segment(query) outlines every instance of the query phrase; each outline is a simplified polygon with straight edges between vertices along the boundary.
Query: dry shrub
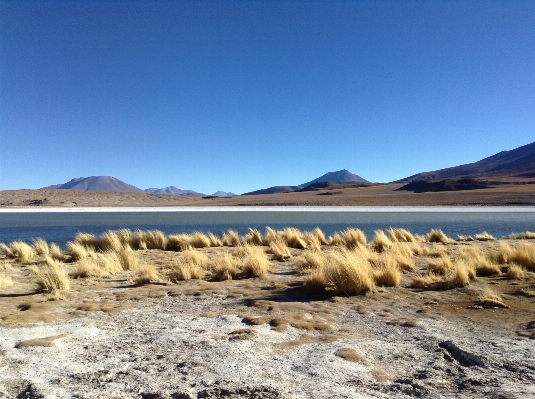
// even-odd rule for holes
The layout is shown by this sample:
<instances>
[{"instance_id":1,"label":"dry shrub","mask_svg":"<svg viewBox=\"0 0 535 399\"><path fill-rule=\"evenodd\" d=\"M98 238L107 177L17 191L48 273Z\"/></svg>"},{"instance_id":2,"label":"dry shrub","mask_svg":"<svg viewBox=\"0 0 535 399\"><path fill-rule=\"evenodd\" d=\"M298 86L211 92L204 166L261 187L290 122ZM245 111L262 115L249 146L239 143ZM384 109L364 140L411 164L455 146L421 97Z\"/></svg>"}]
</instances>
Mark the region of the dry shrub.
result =
<instances>
[{"instance_id":1,"label":"dry shrub","mask_svg":"<svg viewBox=\"0 0 535 399\"><path fill-rule=\"evenodd\" d=\"M8 258L13 258L14 256L14 255L9 246L4 243L0 242L0 248L4 253L4 255Z\"/></svg>"},{"instance_id":2,"label":"dry shrub","mask_svg":"<svg viewBox=\"0 0 535 399\"><path fill-rule=\"evenodd\" d=\"M332 252L325 254L325 264L315 272L310 275L307 281L307 286L317 288L328 290L336 294L355 295L374 290L375 286L370 265L367 259L359 252L343 250L342 252Z\"/></svg>"},{"instance_id":3,"label":"dry shrub","mask_svg":"<svg viewBox=\"0 0 535 399\"><path fill-rule=\"evenodd\" d=\"M231 280L237 275L238 271L238 264L237 260L228 253L225 253L212 258L213 266L211 267L214 279L218 281Z\"/></svg>"},{"instance_id":4,"label":"dry shrub","mask_svg":"<svg viewBox=\"0 0 535 399\"><path fill-rule=\"evenodd\" d=\"M219 247L223 246L223 243L221 239L214 234L210 232L208 233L208 237L210 241L210 247Z\"/></svg>"},{"instance_id":5,"label":"dry shrub","mask_svg":"<svg viewBox=\"0 0 535 399\"><path fill-rule=\"evenodd\" d=\"M492 290L487 286L484 291L479 295L479 304L483 306L494 307L507 308L508 306L504 303L502 298L496 292Z\"/></svg>"},{"instance_id":6,"label":"dry shrub","mask_svg":"<svg viewBox=\"0 0 535 399\"><path fill-rule=\"evenodd\" d=\"M472 236L468 235L469 236L462 235L458 235L457 241L462 242L467 242L474 241L474 238Z\"/></svg>"},{"instance_id":7,"label":"dry shrub","mask_svg":"<svg viewBox=\"0 0 535 399\"><path fill-rule=\"evenodd\" d=\"M275 260L284 261L288 259L292 256L288 247L285 241L284 241L280 239L278 240L274 240L270 241L269 246L269 250Z\"/></svg>"},{"instance_id":8,"label":"dry shrub","mask_svg":"<svg viewBox=\"0 0 535 399\"><path fill-rule=\"evenodd\" d=\"M166 250L171 251L182 251L193 248L193 245L191 243L191 239L192 237L188 234L175 234L169 236L167 242Z\"/></svg>"},{"instance_id":9,"label":"dry shrub","mask_svg":"<svg viewBox=\"0 0 535 399\"><path fill-rule=\"evenodd\" d=\"M147 248L147 239L146 234L143 230L137 229L130 237L130 239L129 244L132 249L137 250L146 250Z\"/></svg>"},{"instance_id":10,"label":"dry shrub","mask_svg":"<svg viewBox=\"0 0 535 399\"><path fill-rule=\"evenodd\" d=\"M255 246L245 245L244 247L246 254L242 262L242 270L247 277L258 277L263 275L267 273L270 268L269 261L263 249Z\"/></svg>"},{"instance_id":11,"label":"dry shrub","mask_svg":"<svg viewBox=\"0 0 535 399\"><path fill-rule=\"evenodd\" d=\"M317 240L320 244L321 245L327 245L328 243L328 242L323 231L318 227L317 227L313 230L313 234L316 236Z\"/></svg>"},{"instance_id":12,"label":"dry shrub","mask_svg":"<svg viewBox=\"0 0 535 399\"><path fill-rule=\"evenodd\" d=\"M117 250L113 252L117 258L121 266L122 270L126 271L133 270L137 267L138 263L138 256L128 245L126 248L122 248Z\"/></svg>"},{"instance_id":13,"label":"dry shrub","mask_svg":"<svg viewBox=\"0 0 535 399\"><path fill-rule=\"evenodd\" d=\"M238 233L238 232L229 229L228 232L223 234L223 244L224 246L237 247L241 245L240 237Z\"/></svg>"},{"instance_id":14,"label":"dry shrub","mask_svg":"<svg viewBox=\"0 0 535 399\"><path fill-rule=\"evenodd\" d=\"M294 266L299 274L309 274L319 269L324 266L325 260L325 256L322 252L314 251L308 251L296 258Z\"/></svg>"},{"instance_id":15,"label":"dry shrub","mask_svg":"<svg viewBox=\"0 0 535 399\"><path fill-rule=\"evenodd\" d=\"M210 247L211 241L209 237L205 234L197 231L197 232L192 233L190 236L190 245L195 248L201 248Z\"/></svg>"},{"instance_id":16,"label":"dry shrub","mask_svg":"<svg viewBox=\"0 0 535 399\"><path fill-rule=\"evenodd\" d=\"M37 283L40 289L48 292L53 294L58 291L66 291L70 289L70 282L69 277L65 270L62 268L51 266L45 264L39 267L35 266L30 267L31 273L37 277Z\"/></svg>"},{"instance_id":17,"label":"dry shrub","mask_svg":"<svg viewBox=\"0 0 535 399\"><path fill-rule=\"evenodd\" d=\"M365 234L361 229L348 228L342 232L342 237L344 244L348 249L352 249L356 248L360 244L365 246L367 243L367 238Z\"/></svg>"},{"instance_id":18,"label":"dry shrub","mask_svg":"<svg viewBox=\"0 0 535 399\"><path fill-rule=\"evenodd\" d=\"M151 230L146 232L145 237L146 249L154 249L165 250L167 245L167 238L165 234L161 231L157 230Z\"/></svg>"},{"instance_id":19,"label":"dry shrub","mask_svg":"<svg viewBox=\"0 0 535 399\"><path fill-rule=\"evenodd\" d=\"M329 239L329 245L334 246L340 246L344 245L344 241L342 237L339 233L334 233Z\"/></svg>"},{"instance_id":20,"label":"dry shrub","mask_svg":"<svg viewBox=\"0 0 535 399\"><path fill-rule=\"evenodd\" d=\"M535 239L535 232L525 231L527 232L517 233L513 233L507 238L512 239Z\"/></svg>"},{"instance_id":21,"label":"dry shrub","mask_svg":"<svg viewBox=\"0 0 535 399\"><path fill-rule=\"evenodd\" d=\"M373 271L373 277L376 285L380 286L384 286L391 287L399 286L402 278L401 274L395 254L389 253L383 253L379 259Z\"/></svg>"},{"instance_id":22,"label":"dry shrub","mask_svg":"<svg viewBox=\"0 0 535 399\"><path fill-rule=\"evenodd\" d=\"M403 271L409 271L415 269L415 261L411 258L412 252L410 248L404 244L395 244L388 253L388 256L392 258L395 262L399 269Z\"/></svg>"},{"instance_id":23,"label":"dry shrub","mask_svg":"<svg viewBox=\"0 0 535 399\"><path fill-rule=\"evenodd\" d=\"M136 268L133 273L132 280L135 285L139 285L148 284L153 281L160 281L159 273L155 267L151 264L143 263Z\"/></svg>"},{"instance_id":24,"label":"dry shrub","mask_svg":"<svg viewBox=\"0 0 535 399\"><path fill-rule=\"evenodd\" d=\"M33 248L36 254L39 255L47 255L49 252L49 248L48 244L45 239L39 238L33 240Z\"/></svg>"},{"instance_id":25,"label":"dry shrub","mask_svg":"<svg viewBox=\"0 0 535 399\"><path fill-rule=\"evenodd\" d=\"M410 286L414 288L449 289L463 287L470 284L470 279L475 277L475 272L464 260L457 260L453 265L452 269L443 276L432 273L413 277L412 281Z\"/></svg>"},{"instance_id":26,"label":"dry shrub","mask_svg":"<svg viewBox=\"0 0 535 399\"><path fill-rule=\"evenodd\" d=\"M243 242L246 244L259 246L264 244L264 240L261 233L256 229L249 228L249 232L243 237Z\"/></svg>"},{"instance_id":27,"label":"dry shrub","mask_svg":"<svg viewBox=\"0 0 535 399\"><path fill-rule=\"evenodd\" d=\"M85 246L80 243L76 242L68 242L67 245L67 252L70 256L73 261L77 261L81 259L89 257L89 253Z\"/></svg>"},{"instance_id":28,"label":"dry shrub","mask_svg":"<svg viewBox=\"0 0 535 399\"><path fill-rule=\"evenodd\" d=\"M415 241L415 238L413 234L409 231L405 229L399 228L393 229L395 228L389 228L388 231L390 238L391 242L404 242L406 243Z\"/></svg>"},{"instance_id":29,"label":"dry shrub","mask_svg":"<svg viewBox=\"0 0 535 399\"><path fill-rule=\"evenodd\" d=\"M92 249L90 250L95 251L99 248L100 242L99 238L92 234L80 232L78 232L75 237L74 243L79 244L85 248L88 249Z\"/></svg>"},{"instance_id":30,"label":"dry shrub","mask_svg":"<svg viewBox=\"0 0 535 399\"><path fill-rule=\"evenodd\" d=\"M509 266L508 270L506 275L508 279L523 279L525 275L524 271L521 266L515 265L514 264Z\"/></svg>"},{"instance_id":31,"label":"dry shrub","mask_svg":"<svg viewBox=\"0 0 535 399\"><path fill-rule=\"evenodd\" d=\"M170 267L166 272L167 278L172 282L187 281L191 279L200 279L204 277L207 272L197 264L193 263L185 262L177 260L177 262Z\"/></svg>"},{"instance_id":32,"label":"dry shrub","mask_svg":"<svg viewBox=\"0 0 535 399\"><path fill-rule=\"evenodd\" d=\"M429 242L439 243L446 244L453 242L453 240L446 235L441 229L432 229L426 236L426 241Z\"/></svg>"},{"instance_id":33,"label":"dry shrub","mask_svg":"<svg viewBox=\"0 0 535 399\"><path fill-rule=\"evenodd\" d=\"M63 261L64 257L61 248L57 245L58 244L52 243L50 247L50 252L49 254L51 258L59 261Z\"/></svg>"},{"instance_id":34,"label":"dry shrub","mask_svg":"<svg viewBox=\"0 0 535 399\"><path fill-rule=\"evenodd\" d=\"M375 230L374 240L372 241L371 245L373 249L377 252L382 252L391 247L392 246L392 242L390 240L386 235L383 230Z\"/></svg>"},{"instance_id":35,"label":"dry shrub","mask_svg":"<svg viewBox=\"0 0 535 399\"><path fill-rule=\"evenodd\" d=\"M510 262L514 256L515 250L512 246L507 243L503 241L500 241L496 250L495 248L495 258L498 263L502 264L506 264Z\"/></svg>"},{"instance_id":36,"label":"dry shrub","mask_svg":"<svg viewBox=\"0 0 535 399\"><path fill-rule=\"evenodd\" d=\"M14 257L18 262L25 263L29 261L33 255L34 252L31 246L24 242L20 241L15 241L10 244L10 248L12 253Z\"/></svg>"},{"instance_id":37,"label":"dry shrub","mask_svg":"<svg viewBox=\"0 0 535 399\"><path fill-rule=\"evenodd\" d=\"M510 261L519 265L530 271L535 271L535 244L522 243L515 248L514 247L514 252L510 260Z\"/></svg>"},{"instance_id":38,"label":"dry shrub","mask_svg":"<svg viewBox=\"0 0 535 399\"><path fill-rule=\"evenodd\" d=\"M296 228L289 227L284 229L281 234L281 237L285 240L287 245L292 248L301 249L306 249L308 245L305 240L301 231Z\"/></svg>"},{"instance_id":39,"label":"dry shrub","mask_svg":"<svg viewBox=\"0 0 535 399\"><path fill-rule=\"evenodd\" d=\"M449 257L442 257L435 260L432 260L428 262L427 268L429 272L434 274L437 275L441 275L443 276L449 273L453 268L453 264Z\"/></svg>"},{"instance_id":40,"label":"dry shrub","mask_svg":"<svg viewBox=\"0 0 535 399\"><path fill-rule=\"evenodd\" d=\"M0 274L0 290L4 290L4 289L8 288L13 285L13 282L11 278L7 273L3 272L1 273Z\"/></svg>"},{"instance_id":41,"label":"dry shrub","mask_svg":"<svg viewBox=\"0 0 535 399\"><path fill-rule=\"evenodd\" d=\"M109 275L109 274L99 263L96 258L85 258L81 259L73 272L71 272L71 277L76 278L80 278L93 277L97 278Z\"/></svg>"},{"instance_id":42,"label":"dry shrub","mask_svg":"<svg viewBox=\"0 0 535 399\"><path fill-rule=\"evenodd\" d=\"M467 263L475 270L476 276L484 276L482 277L488 276L501 275L501 269L498 265L493 263L485 258L480 258L478 259L474 259Z\"/></svg>"},{"instance_id":43,"label":"dry shrub","mask_svg":"<svg viewBox=\"0 0 535 399\"><path fill-rule=\"evenodd\" d=\"M492 235L485 231L479 234L476 234L475 239L481 241L491 241L496 240L496 237L492 236Z\"/></svg>"},{"instance_id":44,"label":"dry shrub","mask_svg":"<svg viewBox=\"0 0 535 399\"><path fill-rule=\"evenodd\" d=\"M115 231L109 230L100 236L98 247L97 249L103 252L114 251L118 251L123 248L123 244L121 241L119 234Z\"/></svg>"}]
</instances>

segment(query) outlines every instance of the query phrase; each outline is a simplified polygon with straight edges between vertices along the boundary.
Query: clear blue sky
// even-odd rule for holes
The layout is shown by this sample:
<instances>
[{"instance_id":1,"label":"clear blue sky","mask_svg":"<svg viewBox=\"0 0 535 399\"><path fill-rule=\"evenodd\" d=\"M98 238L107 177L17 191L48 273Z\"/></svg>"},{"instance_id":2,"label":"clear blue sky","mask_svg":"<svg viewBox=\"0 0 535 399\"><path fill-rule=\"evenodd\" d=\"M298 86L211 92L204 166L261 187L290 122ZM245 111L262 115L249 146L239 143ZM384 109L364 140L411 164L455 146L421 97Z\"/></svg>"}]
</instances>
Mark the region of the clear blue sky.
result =
<instances>
[{"instance_id":1,"label":"clear blue sky","mask_svg":"<svg viewBox=\"0 0 535 399\"><path fill-rule=\"evenodd\" d=\"M0 189L37 188L83 176L110 175L141 188L175 186L207 193L222 190L239 193L276 185L296 185L344 168L371 181L388 182L420 172L466 163L535 141L535 1L352 1L346 2L292 1L72 2L39 1L0 2Z\"/></svg>"}]
</instances>

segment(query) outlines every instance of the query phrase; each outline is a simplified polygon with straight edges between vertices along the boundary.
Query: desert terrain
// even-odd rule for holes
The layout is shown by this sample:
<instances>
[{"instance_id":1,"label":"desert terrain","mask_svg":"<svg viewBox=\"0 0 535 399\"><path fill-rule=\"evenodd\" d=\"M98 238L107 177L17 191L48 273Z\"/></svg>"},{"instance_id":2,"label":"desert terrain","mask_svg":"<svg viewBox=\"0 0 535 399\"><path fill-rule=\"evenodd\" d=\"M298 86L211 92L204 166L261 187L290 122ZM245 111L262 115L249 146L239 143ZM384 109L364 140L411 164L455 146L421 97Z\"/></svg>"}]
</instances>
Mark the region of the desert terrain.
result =
<instances>
[{"instance_id":1,"label":"desert terrain","mask_svg":"<svg viewBox=\"0 0 535 399\"><path fill-rule=\"evenodd\" d=\"M420 237L399 228L368 237L354 228L326 238L319 229L309 233L287 228L283 231L252 232L242 237L231 231L221 237L199 233L166 236L159 232L109 232L99 237L80 234L64 250L45 242L3 244L0 262L0 398L382 398L390 397L473 398L535 398L535 254L534 233L523 233L498 240L490 235L450 238L437 230Z\"/></svg>"},{"instance_id":2,"label":"desert terrain","mask_svg":"<svg viewBox=\"0 0 535 399\"><path fill-rule=\"evenodd\" d=\"M408 191L395 191L404 185L400 183L375 185L369 187L347 188L289 193L207 198L187 197L171 195L101 191L59 190L8 190L0 191L0 208L7 207L144 207L167 206L334 206L402 206L467 205L496 206L519 205L535 205L535 184L509 184L496 187L475 190L415 193Z\"/></svg>"}]
</instances>

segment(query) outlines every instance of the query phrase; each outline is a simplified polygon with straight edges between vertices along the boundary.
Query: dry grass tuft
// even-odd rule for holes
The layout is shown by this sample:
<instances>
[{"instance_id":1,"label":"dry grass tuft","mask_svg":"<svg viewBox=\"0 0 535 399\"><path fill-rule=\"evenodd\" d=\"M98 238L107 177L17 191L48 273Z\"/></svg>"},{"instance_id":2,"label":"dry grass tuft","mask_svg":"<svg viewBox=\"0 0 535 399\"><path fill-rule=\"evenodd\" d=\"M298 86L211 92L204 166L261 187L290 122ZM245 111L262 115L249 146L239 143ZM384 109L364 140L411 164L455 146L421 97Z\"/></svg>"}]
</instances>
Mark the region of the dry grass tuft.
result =
<instances>
[{"instance_id":1,"label":"dry grass tuft","mask_svg":"<svg viewBox=\"0 0 535 399\"><path fill-rule=\"evenodd\" d=\"M109 275L109 272L103 268L95 258L84 258L79 261L78 264L73 272L71 272L71 277L76 278L83 278L92 277L97 278Z\"/></svg>"},{"instance_id":2,"label":"dry grass tuft","mask_svg":"<svg viewBox=\"0 0 535 399\"><path fill-rule=\"evenodd\" d=\"M316 251L307 251L296 259L294 266L299 274L309 274L323 267L325 262L325 256L322 252Z\"/></svg>"},{"instance_id":3,"label":"dry grass tuft","mask_svg":"<svg viewBox=\"0 0 535 399\"><path fill-rule=\"evenodd\" d=\"M307 281L307 286L311 287L324 289L336 294L356 295L371 291L375 288L371 267L367 259L360 252L344 250L340 252L332 252L325 254L325 264L315 272L310 275Z\"/></svg>"},{"instance_id":4,"label":"dry grass tuft","mask_svg":"<svg viewBox=\"0 0 535 399\"><path fill-rule=\"evenodd\" d=\"M276 231L272 228L268 226L267 228L266 226L266 233L264 237L265 242L268 244L272 241L279 240L283 239L282 238L279 232Z\"/></svg>"},{"instance_id":5,"label":"dry grass tuft","mask_svg":"<svg viewBox=\"0 0 535 399\"><path fill-rule=\"evenodd\" d=\"M189 244L194 248L203 248L210 247L211 243L211 241L209 237L205 234L201 232L195 232L190 235Z\"/></svg>"},{"instance_id":6,"label":"dry grass tuft","mask_svg":"<svg viewBox=\"0 0 535 399\"><path fill-rule=\"evenodd\" d=\"M356 248L360 244L365 246L367 243L367 238L365 234L362 230L352 228L348 228L342 232L342 238L347 249L352 249Z\"/></svg>"},{"instance_id":7,"label":"dry grass tuft","mask_svg":"<svg viewBox=\"0 0 535 399\"><path fill-rule=\"evenodd\" d=\"M269 250L272 255L274 260L284 261L288 259L292 256L288 247L285 241L284 241L280 239L278 240L274 240L270 241L269 246Z\"/></svg>"},{"instance_id":8,"label":"dry grass tuft","mask_svg":"<svg viewBox=\"0 0 535 399\"><path fill-rule=\"evenodd\" d=\"M519 266L514 264L509 266L508 270L506 275L508 279L515 279L519 280L524 278L525 276L524 270Z\"/></svg>"},{"instance_id":9,"label":"dry grass tuft","mask_svg":"<svg viewBox=\"0 0 535 399\"><path fill-rule=\"evenodd\" d=\"M464 260L458 259L453 265L452 269L448 271L445 275L438 275L434 273L430 273L413 277L410 286L414 288L441 289L448 289L464 287L470 284L470 279L475 277L475 271Z\"/></svg>"},{"instance_id":10,"label":"dry grass tuft","mask_svg":"<svg viewBox=\"0 0 535 399\"><path fill-rule=\"evenodd\" d=\"M535 232L525 231L527 232L517 233L513 233L508 237L506 238L513 239L535 239Z\"/></svg>"},{"instance_id":11,"label":"dry grass tuft","mask_svg":"<svg viewBox=\"0 0 535 399\"><path fill-rule=\"evenodd\" d=\"M431 257L441 257L446 256L447 252L446 248L442 246L438 246L434 244L432 246L428 247L429 246L424 246L422 252L420 253L424 256Z\"/></svg>"},{"instance_id":12,"label":"dry grass tuft","mask_svg":"<svg viewBox=\"0 0 535 399\"><path fill-rule=\"evenodd\" d=\"M269 261L263 249L259 247L255 246L245 245L244 247L246 254L242 262L242 270L247 277L259 277L266 274L270 268Z\"/></svg>"},{"instance_id":13,"label":"dry grass tuft","mask_svg":"<svg viewBox=\"0 0 535 399\"><path fill-rule=\"evenodd\" d=\"M458 235L457 241L460 242L467 242L474 241L474 238L472 236L468 235L469 236L462 235Z\"/></svg>"},{"instance_id":14,"label":"dry grass tuft","mask_svg":"<svg viewBox=\"0 0 535 399\"><path fill-rule=\"evenodd\" d=\"M45 264L39 267L35 266L30 267L31 273L37 277L37 283L40 289L48 292L53 294L59 291L68 291L70 288L70 280L68 275L64 269L59 267L51 266Z\"/></svg>"},{"instance_id":15,"label":"dry grass tuft","mask_svg":"<svg viewBox=\"0 0 535 399\"><path fill-rule=\"evenodd\" d=\"M138 256L128 245L126 248L122 248L115 251L113 251L118 260L122 270L127 271L136 269L138 262Z\"/></svg>"},{"instance_id":16,"label":"dry grass tuft","mask_svg":"<svg viewBox=\"0 0 535 399\"><path fill-rule=\"evenodd\" d=\"M446 235L441 229L432 229L426 236L426 241L429 242L439 243L446 244L453 242L453 240Z\"/></svg>"},{"instance_id":17,"label":"dry grass tuft","mask_svg":"<svg viewBox=\"0 0 535 399\"><path fill-rule=\"evenodd\" d=\"M401 272L398 266L398 262L395 254L388 252L381 255L376 266L373 271L373 277L376 285L380 286L393 287L399 286L401 282L402 277Z\"/></svg>"},{"instance_id":18,"label":"dry grass tuft","mask_svg":"<svg viewBox=\"0 0 535 399\"><path fill-rule=\"evenodd\" d=\"M264 240L262 234L256 229L249 228L249 233L246 234L243 238L243 243L251 245L260 246L264 244Z\"/></svg>"},{"instance_id":19,"label":"dry grass tuft","mask_svg":"<svg viewBox=\"0 0 535 399\"><path fill-rule=\"evenodd\" d=\"M441 275L443 276L447 274L452 270L453 270L453 264L449 257L442 257L435 260L432 260L428 262L427 268L429 272L434 274L437 275Z\"/></svg>"},{"instance_id":20,"label":"dry grass tuft","mask_svg":"<svg viewBox=\"0 0 535 399\"><path fill-rule=\"evenodd\" d=\"M228 232L223 234L223 244L224 246L237 247L241 245L240 237L238 233L238 232L229 229Z\"/></svg>"},{"instance_id":21,"label":"dry grass tuft","mask_svg":"<svg viewBox=\"0 0 535 399\"><path fill-rule=\"evenodd\" d=\"M160 277L158 271L153 265L144 263L137 267L134 271L132 278L133 283L137 285L149 284L153 281L160 281Z\"/></svg>"},{"instance_id":22,"label":"dry grass tuft","mask_svg":"<svg viewBox=\"0 0 535 399\"><path fill-rule=\"evenodd\" d=\"M32 247L26 243L21 241L15 241L10 244L10 248L13 255L15 259L19 262L24 263L28 262L31 258L33 256L34 252Z\"/></svg>"},{"instance_id":23,"label":"dry grass tuft","mask_svg":"<svg viewBox=\"0 0 535 399\"><path fill-rule=\"evenodd\" d=\"M135 250L145 250L147 249L147 245L146 240L147 242L146 234L145 232L138 229L132 234L131 234L129 242L130 247Z\"/></svg>"},{"instance_id":24,"label":"dry grass tuft","mask_svg":"<svg viewBox=\"0 0 535 399\"><path fill-rule=\"evenodd\" d=\"M13 282L11 278L7 273L3 272L1 273L0 274L0 290L4 290L4 289L8 288L13 285Z\"/></svg>"},{"instance_id":25,"label":"dry grass tuft","mask_svg":"<svg viewBox=\"0 0 535 399\"><path fill-rule=\"evenodd\" d=\"M352 348L341 348L335 352L335 355L345 360L357 363L361 363L368 366L370 365L370 362L362 355Z\"/></svg>"},{"instance_id":26,"label":"dry grass tuft","mask_svg":"<svg viewBox=\"0 0 535 399\"><path fill-rule=\"evenodd\" d=\"M501 274L501 269L498 265L493 263L489 260L485 258L478 258L480 259L475 259L468 263L475 269L476 276L480 276L485 277L499 275Z\"/></svg>"},{"instance_id":27,"label":"dry grass tuft","mask_svg":"<svg viewBox=\"0 0 535 399\"><path fill-rule=\"evenodd\" d=\"M4 260L1 262L0 263L0 270L11 270L13 269L12 264Z\"/></svg>"},{"instance_id":28,"label":"dry grass tuft","mask_svg":"<svg viewBox=\"0 0 535 399\"><path fill-rule=\"evenodd\" d=\"M374 239L371 244L372 248L377 252L382 252L388 249L392 246L392 242L390 240L386 235L383 230L376 230L375 232Z\"/></svg>"},{"instance_id":29,"label":"dry grass tuft","mask_svg":"<svg viewBox=\"0 0 535 399\"><path fill-rule=\"evenodd\" d=\"M220 281L231 280L237 275L238 271L238 264L237 260L228 253L225 253L212 258L213 265L211 269L215 280Z\"/></svg>"},{"instance_id":30,"label":"dry grass tuft","mask_svg":"<svg viewBox=\"0 0 535 399\"><path fill-rule=\"evenodd\" d=\"M327 245L328 243L328 242L323 231L318 227L316 227L313 231L313 233L316 237L320 245Z\"/></svg>"},{"instance_id":31,"label":"dry grass tuft","mask_svg":"<svg viewBox=\"0 0 535 399\"><path fill-rule=\"evenodd\" d=\"M14 256L14 255L9 246L4 243L0 242L0 248L4 253L7 258L13 258Z\"/></svg>"},{"instance_id":32,"label":"dry grass tuft","mask_svg":"<svg viewBox=\"0 0 535 399\"><path fill-rule=\"evenodd\" d=\"M210 232L208 233L208 237L210 241L210 247L219 247L223 246L223 243L221 239L214 234Z\"/></svg>"},{"instance_id":33,"label":"dry grass tuft","mask_svg":"<svg viewBox=\"0 0 535 399\"><path fill-rule=\"evenodd\" d=\"M47 255L49 252L49 248L48 244L45 239L39 238L33 240L33 248L36 254L39 255Z\"/></svg>"},{"instance_id":34,"label":"dry grass tuft","mask_svg":"<svg viewBox=\"0 0 535 399\"><path fill-rule=\"evenodd\" d=\"M88 251L84 245L75 241L76 242L68 242L67 245L67 252L70 256L73 261L77 261L81 259L86 258L90 255Z\"/></svg>"},{"instance_id":35,"label":"dry grass tuft","mask_svg":"<svg viewBox=\"0 0 535 399\"><path fill-rule=\"evenodd\" d=\"M415 269L415 261L411 258L412 254L412 249L405 244L399 243L394 245L388 253L390 257L392 257L395 262L400 270L406 272Z\"/></svg>"},{"instance_id":36,"label":"dry grass tuft","mask_svg":"<svg viewBox=\"0 0 535 399\"><path fill-rule=\"evenodd\" d=\"M405 229L399 228L393 229L395 228L389 228L388 231L390 238L391 242L412 242L416 241L416 240L413 234L409 231Z\"/></svg>"},{"instance_id":37,"label":"dry grass tuft","mask_svg":"<svg viewBox=\"0 0 535 399\"><path fill-rule=\"evenodd\" d=\"M168 279L172 282L187 281L191 279L200 279L204 277L207 272L197 264L185 262L178 261L173 265L166 271L166 275Z\"/></svg>"},{"instance_id":38,"label":"dry grass tuft","mask_svg":"<svg viewBox=\"0 0 535 399\"><path fill-rule=\"evenodd\" d=\"M342 237L339 233L334 233L329 239L329 245L334 246L340 246L344 245L344 241Z\"/></svg>"},{"instance_id":39,"label":"dry grass tuft","mask_svg":"<svg viewBox=\"0 0 535 399\"><path fill-rule=\"evenodd\" d=\"M296 228L287 228L282 231L281 236L286 242L289 247L299 249L306 249L308 245L305 240L302 232Z\"/></svg>"},{"instance_id":40,"label":"dry grass tuft","mask_svg":"<svg viewBox=\"0 0 535 399\"><path fill-rule=\"evenodd\" d=\"M120 236L117 231L109 230L100 236L100 237L97 249L102 252L114 251L118 251L123 249L123 244L121 240Z\"/></svg>"},{"instance_id":41,"label":"dry grass tuft","mask_svg":"<svg viewBox=\"0 0 535 399\"><path fill-rule=\"evenodd\" d=\"M85 233L81 232L78 232L75 237L74 243L79 244L85 248L90 250L95 251L99 248L100 244L100 242L99 238L92 234Z\"/></svg>"},{"instance_id":42,"label":"dry grass tuft","mask_svg":"<svg viewBox=\"0 0 535 399\"><path fill-rule=\"evenodd\" d=\"M516 247L513 255L510 261L519 265L530 271L535 271L535 244L522 243Z\"/></svg>"},{"instance_id":43,"label":"dry grass tuft","mask_svg":"<svg viewBox=\"0 0 535 399\"><path fill-rule=\"evenodd\" d=\"M154 249L165 250L167 245L167 239L166 235L162 232L158 230L151 230L146 232L144 238L146 249Z\"/></svg>"},{"instance_id":44,"label":"dry grass tuft","mask_svg":"<svg viewBox=\"0 0 535 399\"><path fill-rule=\"evenodd\" d=\"M50 254L49 252L50 257L54 259L59 261L63 261L64 260L64 256L61 249L57 244L53 243L52 243L50 247Z\"/></svg>"},{"instance_id":45,"label":"dry grass tuft","mask_svg":"<svg viewBox=\"0 0 535 399\"><path fill-rule=\"evenodd\" d=\"M476 234L475 239L479 241L492 241L496 240L496 237L492 236L492 235L485 231L479 234Z\"/></svg>"},{"instance_id":46,"label":"dry grass tuft","mask_svg":"<svg viewBox=\"0 0 535 399\"><path fill-rule=\"evenodd\" d=\"M479 303L481 306L494 307L507 308L508 306L504 303L502 298L494 291L487 286L484 291L479 295Z\"/></svg>"}]
</instances>

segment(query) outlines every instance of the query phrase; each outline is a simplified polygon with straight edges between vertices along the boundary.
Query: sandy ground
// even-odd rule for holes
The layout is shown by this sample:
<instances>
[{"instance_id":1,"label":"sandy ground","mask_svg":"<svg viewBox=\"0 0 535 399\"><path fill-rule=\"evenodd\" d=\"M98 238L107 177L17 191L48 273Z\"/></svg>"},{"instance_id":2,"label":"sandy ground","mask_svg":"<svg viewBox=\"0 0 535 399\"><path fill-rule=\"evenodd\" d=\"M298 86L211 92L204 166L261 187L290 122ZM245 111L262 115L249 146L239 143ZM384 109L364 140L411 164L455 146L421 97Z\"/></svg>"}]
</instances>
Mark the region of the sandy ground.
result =
<instances>
[{"instance_id":1,"label":"sandy ground","mask_svg":"<svg viewBox=\"0 0 535 399\"><path fill-rule=\"evenodd\" d=\"M395 206L470 205L535 205L535 184L507 185L496 188L478 190L430 193L415 193L403 191L395 191L402 184L386 184L377 186L328 191L313 191L309 192L246 196L237 196L229 198L215 198L207 199L182 197L178 196L135 193L122 193L95 191L55 190L10 190L0 191L0 207L83 207L168 206L282 206L316 206L329 205L352 206Z\"/></svg>"},{"instance_id":2,"label":"sandy ground","mask_svg":"<svg viewBox=\"0 0 535 399\"><path fill-rule=\"evenodd\" d=\"M401 287L378 288L376 292L360 296L332 296L313 292L303 286L303 277L294 273L292 264L302 251L292 249L293 257L287 262L271 261L271 271L265 277L219 282L192 280L175 284L155 283L139 286L131 285L128 273L98 280L75 279L65 301L48 301L46 295L38 292L28 270L30 264L15 267L10 272L16 284L0 293L0 397L11 398L397 398L419 397L440 398L535 398L535 342L525 335L535 334L535 297L519 294L535 284L535 274L528 272L522 280L506 280L503 276L481 277L464 288L441 291L407 288L412 275L425 268L428 258L415 256L417 270L404 275ZM509 308L483 308L477 305L479 292L489 285L502 296ZM148 250L139 252L141 258L160 268L173 261L178 253ZM452 254L465 244L447 245L447 250ZM209 248L200 250L209 255L226 249ZM76 263L65 266L72 270Z\"/></svg>"}]
</instances>

